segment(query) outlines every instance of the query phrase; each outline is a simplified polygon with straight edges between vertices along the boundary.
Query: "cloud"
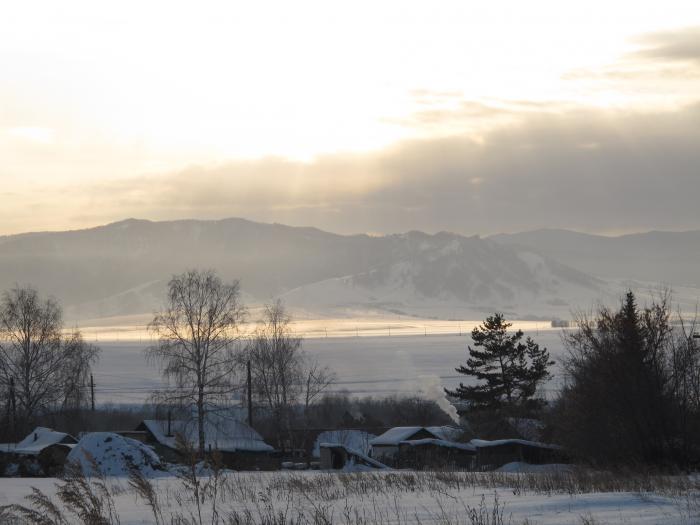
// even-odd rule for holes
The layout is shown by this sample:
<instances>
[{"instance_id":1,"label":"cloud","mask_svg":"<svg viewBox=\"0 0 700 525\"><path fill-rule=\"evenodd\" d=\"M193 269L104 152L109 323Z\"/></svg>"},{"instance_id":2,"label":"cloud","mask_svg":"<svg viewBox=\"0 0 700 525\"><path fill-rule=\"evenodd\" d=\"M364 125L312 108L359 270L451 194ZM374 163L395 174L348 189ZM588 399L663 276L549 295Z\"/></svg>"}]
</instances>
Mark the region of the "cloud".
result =
<instances>
[{"instance_id":1,"label":"cloud","mask_svg":"<svg viewBox=\"0 0 700 525\"><path fill-rule=\"evenodd\" d=\"M700 65L700 27L689 27L680 30L657 32L641 36L635 39L644 47L632 55L649 60L668 62L686 62Z\"/></svg>"},{"instance_id":2,"label":"cloud","mask_svg":"<svg viewBox=\"0 0 700 525\"><path fill-rule=\"evenodd\" d=\"M630 42L636 49L622 56L614 62L597 68L577 69L563 75L564 80L576 82L585 81L594 81L603 82L599 89L615 89L629 94L636 91L647 94L652 93L667 97L689 94L693 99L698 94L700 74L700 26L642 34L632 38Z\"/></svg>"},{"instance_id":3,"label":"cloud","mask_svg":"<svg viewBox=\"0 0 700 525\"><path fill-rule=\"evenodd\" d=\"M365 154L327 155L307 163L275 158L230 162L215 166L195 166L174 173L50 190L35 191L13 210L12 203L0 211L2 223L18 221L25 212L55 225L84 226L88 217L93 224L131 216L155 219L240 217L299 225L311 225L337 232L394 232L414 229L484 234L547 227L560 227L592 232L608 232L700 228L700 179L697 168L700 164L700 104L674 111L647 113L595 110L526 114L518 124L503 126L486 134L478 141L466 135L403 142L383 150Z\"/></svg>"}]
</instances>

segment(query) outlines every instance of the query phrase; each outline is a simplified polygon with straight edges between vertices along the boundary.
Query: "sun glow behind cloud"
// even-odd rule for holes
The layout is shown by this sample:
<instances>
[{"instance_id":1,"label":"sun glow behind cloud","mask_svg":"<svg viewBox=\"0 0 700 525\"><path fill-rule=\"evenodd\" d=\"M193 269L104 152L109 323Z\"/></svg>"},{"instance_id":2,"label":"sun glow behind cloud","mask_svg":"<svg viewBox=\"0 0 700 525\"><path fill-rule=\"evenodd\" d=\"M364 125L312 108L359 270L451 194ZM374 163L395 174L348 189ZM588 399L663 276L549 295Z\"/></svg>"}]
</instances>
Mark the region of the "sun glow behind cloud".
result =
<instances>
[{"instance_id":1,"label":"sun glow behind cloud","mask_svg":"<svg viewBox=\"0 0 700 525\"><path fill-rule=\"evenodd\" d=\"M0 20L0 176L8 190L24 192L31 186L91 184L179 170L192 165L215 166L227 160L274 156L307 161L326 154L377 151L407 139L428 139L458 134L483 141L492 128L517 123L525 116L541 112L568 112L579 108L656 110L677 108L695 99L699 79L662 78L649 71L649 56L642 65L623 60L650 45L637 35L683 27L700 21L700 9L693 2L667 2L641 6L636 2L461 2L231 2L29 2L7 5ZM296 195L316 186L290 176L288 199L276 207L304 206ZM28 229L20 220L13 226L4 225L3 232ZM325 172L331 187L339 175ZM367 177L367 191L376 189Z\"/></svg>"}]
</instances>

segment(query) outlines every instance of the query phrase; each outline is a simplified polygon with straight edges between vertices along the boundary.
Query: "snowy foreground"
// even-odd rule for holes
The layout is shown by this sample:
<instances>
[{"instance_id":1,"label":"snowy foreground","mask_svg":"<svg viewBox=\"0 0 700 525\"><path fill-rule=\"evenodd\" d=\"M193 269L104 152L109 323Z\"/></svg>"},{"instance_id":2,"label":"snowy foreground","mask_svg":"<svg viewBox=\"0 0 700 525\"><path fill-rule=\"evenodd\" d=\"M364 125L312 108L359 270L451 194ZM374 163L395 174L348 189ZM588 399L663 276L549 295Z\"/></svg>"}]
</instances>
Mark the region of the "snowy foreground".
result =
<instances>
[{"instance_id":1,"label":"snowy foreground","mask_svg":"<svg viewBox=\"0 0 700 525\"><path fill-rule=\"evenodd\" d=\"M222 523L286 523L392 524L415 523L512 525L557 524L700 524L700 497L695 483L683 478L677 478L680 482L661 482L657 489L595 491L590 485L576 488L579 481L556 479L567 474L536 473L438 473L405 471L385 472L331 473L307 472L227 473L217 488L217 511ZM190 492L177 477L163 476L151 480L160 504L164 524L171 523L172 518L185 517L198 524L197 511ZM110 478L116 511L122 525L156 523L154 515L142 497L138 496L126 478ZM25 498L33 486L55 498L55 479L34 479L0 479L0 506L17 503L26 504ZM211 524L212 494L208 494L202 507L202 522Z\"/></svg>"}]
</instances>

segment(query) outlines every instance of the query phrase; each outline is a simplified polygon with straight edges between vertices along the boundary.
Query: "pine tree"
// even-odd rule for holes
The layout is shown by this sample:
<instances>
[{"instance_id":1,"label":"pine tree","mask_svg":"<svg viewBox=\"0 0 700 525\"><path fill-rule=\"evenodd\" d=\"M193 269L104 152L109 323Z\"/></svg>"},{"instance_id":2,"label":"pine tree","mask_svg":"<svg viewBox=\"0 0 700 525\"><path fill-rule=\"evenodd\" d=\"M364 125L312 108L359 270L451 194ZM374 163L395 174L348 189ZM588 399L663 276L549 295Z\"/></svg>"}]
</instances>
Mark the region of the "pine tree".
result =
<instances>
[{"instance_id":1,"label":"pine tree","mask_svg":"<svg viewBox=\"0 0 700 525\"><path fill-rule=\"evenodd\" d=\"M489 317L479 326L474 328L471 335L475 347L468 346L469 355L466 364L455 369L458 373L476 378L480 382L475 385L465 385L461 383L455 391L446 390L446 394L468 401L472 411L508 408L513 409L539 405L533 398L540 383L551 377L547 368L553 364L546 348L542 348L529 337L522 341L524 334L521 330L509 334L507 329L513 325L505 321L503 314L497 313Z\"/></svg>"}]
</instances>

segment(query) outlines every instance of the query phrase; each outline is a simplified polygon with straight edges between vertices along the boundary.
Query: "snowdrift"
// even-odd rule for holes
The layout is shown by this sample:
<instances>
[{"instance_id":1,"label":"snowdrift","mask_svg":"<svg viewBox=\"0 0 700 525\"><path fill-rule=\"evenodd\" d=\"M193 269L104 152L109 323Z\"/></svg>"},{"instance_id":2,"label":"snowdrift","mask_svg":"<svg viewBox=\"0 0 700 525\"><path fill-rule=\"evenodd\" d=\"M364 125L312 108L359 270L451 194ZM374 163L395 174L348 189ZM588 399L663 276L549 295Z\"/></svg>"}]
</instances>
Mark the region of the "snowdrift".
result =
<instances>
[{"instance_id":1,"label":"snowdrift","mask_svg":"<svg viewBox=\"0 0 700 525\"><path fill-rule=\"evenodd\" d=\"M160 475L164 468L157 454L149 447L138 441L112 433L105 432L87 433L73 449L68 456L67 460L79 463L86 474L90 475L95 473L90 458L94 459L97 468L102 474L110 476L127 476L132 465L138 468L145 476L150 477Z\"/></svg>"}]
</instances>

